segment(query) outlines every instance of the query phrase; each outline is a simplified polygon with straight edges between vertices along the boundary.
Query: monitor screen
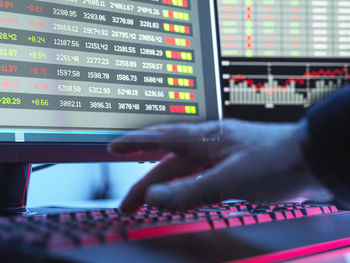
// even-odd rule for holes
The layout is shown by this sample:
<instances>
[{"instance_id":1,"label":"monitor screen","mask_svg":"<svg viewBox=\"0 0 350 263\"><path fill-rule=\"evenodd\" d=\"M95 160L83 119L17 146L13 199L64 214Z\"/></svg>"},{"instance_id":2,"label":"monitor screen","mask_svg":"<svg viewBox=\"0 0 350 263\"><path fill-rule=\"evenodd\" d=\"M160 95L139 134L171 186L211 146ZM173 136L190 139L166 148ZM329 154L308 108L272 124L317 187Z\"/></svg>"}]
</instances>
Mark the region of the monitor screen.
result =
<instances>
[{"instance_id":1,"label":"monitor screen","mask_svg":"<svg viewBox=\"0 0 350 263\"><path fill-rule=\"evenodd\" d=\"M260 121L295 121L302 117L305 111L316 102L322 99L333 91L349 82L350 36L350 1L342 0L218 0L219 8L223 80L224 84L225 116Z\"/></svg>"},{"instance_id":2,"label":"monitor screen","mask_svg":"<svg viewBox=\"0 0 350 263\"><path fill-rule=\"evenodd\" d=\"M219 119L221 114L220 77L216 22L216 6L214 0L64 0L29 0L23 1L5 0L0 2L0 141L5 144L59 143L63 144L86 143L106 143L123 133L159 123L180 122L197 122Z\"/></svg>"}]
</instances>

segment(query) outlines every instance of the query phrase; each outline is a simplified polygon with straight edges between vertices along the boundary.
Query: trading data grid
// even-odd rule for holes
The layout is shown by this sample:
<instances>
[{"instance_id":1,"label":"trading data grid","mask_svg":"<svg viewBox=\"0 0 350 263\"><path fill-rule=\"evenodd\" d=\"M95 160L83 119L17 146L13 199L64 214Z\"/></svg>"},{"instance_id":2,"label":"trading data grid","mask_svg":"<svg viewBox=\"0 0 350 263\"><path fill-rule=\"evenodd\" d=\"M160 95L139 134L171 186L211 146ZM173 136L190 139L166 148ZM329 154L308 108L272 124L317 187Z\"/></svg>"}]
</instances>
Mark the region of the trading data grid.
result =
<instances>
[{"instance_id":1,"label":"trading data grid","mask_svg":"<svg viewBox=\"0 0 350 263\"><path fill-rule=\"evenodd\" d=\"M278 121L283 120L290 121L299 119L308 107L322 99L330 93L349 82L350 32L350 1L340 0L219 0L220 33L225 105L225 112L227 117L237 117L249 119Z\"/></svg>"}]
</instances>

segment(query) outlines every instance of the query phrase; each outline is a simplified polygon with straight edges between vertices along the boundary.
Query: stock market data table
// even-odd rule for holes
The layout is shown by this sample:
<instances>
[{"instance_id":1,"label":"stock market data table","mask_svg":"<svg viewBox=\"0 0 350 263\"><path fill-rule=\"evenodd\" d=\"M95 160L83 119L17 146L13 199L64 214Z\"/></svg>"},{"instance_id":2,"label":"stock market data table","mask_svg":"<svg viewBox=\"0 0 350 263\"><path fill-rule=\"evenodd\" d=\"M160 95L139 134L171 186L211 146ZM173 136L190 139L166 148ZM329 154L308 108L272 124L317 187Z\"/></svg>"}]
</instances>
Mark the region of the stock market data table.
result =
<instances>
[{"instance_id":1,"label":"stock market data table","mask_svg":"<svg viewBox=\"0 0 350 263\"><path fill-rule=\"evenodd\" d=\"M139 128L152 123L151 119L180 121L197 119L205 120L205 98L204 89L197 89L203 86L203 70L202 66L198 2L183 0L179 1L97 0L72 0L12 1L0 1L0 83L1 95L0 102L2 110L18 109L16 114L9 111L0 122L1 127L11 126L17 117L17 127L27 127L30 118L30 126L40 129L55 126L74 128L94 128L108 131L114 127L117 120L119 129ZM102 112L107 114L100 118ZM55 110L55 115L49 114Z\"/></svg>"},{"instance_id":2,"label":"stock market data table","mask_svg":"<svg viewBox=\"0 0 350 263\"><path fill-rule=\"evenodd\" d=\"M244 112L251 112L249 118L259 118L267 114L274 120L286 119L286 115L290 115L290 120L295 120L302 116L305 108L322 99L330 93L349 82L350 32L350 1L338 0L286 0L282 1L274 0L218 0L219 7L221 42L223 62L222 62L226 111L227 115L234 116Z\"/></svg>"}]
</instances>

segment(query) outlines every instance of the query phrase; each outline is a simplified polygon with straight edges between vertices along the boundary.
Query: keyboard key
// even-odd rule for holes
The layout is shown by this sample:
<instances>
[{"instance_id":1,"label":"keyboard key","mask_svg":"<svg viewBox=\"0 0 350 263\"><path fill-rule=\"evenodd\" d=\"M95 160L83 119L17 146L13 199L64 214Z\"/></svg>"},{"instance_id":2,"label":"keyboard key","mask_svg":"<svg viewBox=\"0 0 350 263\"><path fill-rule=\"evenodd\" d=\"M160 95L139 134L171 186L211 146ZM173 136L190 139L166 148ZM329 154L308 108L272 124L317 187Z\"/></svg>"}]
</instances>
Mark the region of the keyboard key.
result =
<instances>
[{"instance_id":1,"label":"keyboard key","mask_svg":"<svg viewBox=\"0 0 350 263\"><path fill-rule=\"evenodd\" d=\"M331 211L334 213L339 212L339 211L336 206L332 205L334 206L331 206Z\"/></svg>"},{"instance_id":2,"label":"keyboard key","mask_svg":"<svg viewBox=\"0 0 350 263\"><path fill-rule=\"evenodd\" d=\"M300 210L306 215L309 216L315 215L319 215L323 214L323 213L320 207L316 207L314 208L308 208Z\"/></svg>"},{"instance_id":3,"label":"keyboard key","mask_svg":"<svg viewBox=\"0 0 350 263\"><path fill-rule=\"evenodd\" d=\"M237 207L233 206L235 207L230 207L230 211L233 212L238 212L239 211Z\"/></svg>"},{"instance_id":4,"label":"keyboard key","mask_svg":"<svg viewBox=\"0 0 350 263\"><path fill-rule=\"evenodd\" d=\"M56 250L66 248L71 248L76 246L74 241L73 240L73 239L58 234L54 234L50 239L48 243L48 248L51 250Z\"/></svg>"},{"instance_id":5,"label":"keyboard key","mask_svg":"<svg viewBox=\"0 0 350 263\"><path fill-rule=\"evenodd\" d=\"M240 211L247 210L248 210L247 206L246 205L242 205L240 206L239 207Z\"/></svg>"},{"instance_id":6,"label":"keyboard key","mask_svg":"<svg viewBox=\"0 0 350 263\"><path fill-rule=\"evenodd\" d=\"M206 215L206 213L202 212L198 212L200 213L196 213L197 217L205 217Z\"/></svg>"},{"instance_id":7,"label":"keyboard key","mask_svg":"<svg viewBox=\"0 0 350 263\"><path fill-rule=\"evenodd\" d=\"M168 218L166 217L159 217L157 218L158 222L164 222L168 221ZM149 220L151 219L147 219ZM149 221L149 222L150 222L151 221Z\"/></svg>"},{"instance_id":8,"label":"keyboard key","mask_svg":"<svg viewBox=\"0 0 350 263\"><path fill-rule=\"evenodd\" d=\"M288 211L284 212L286 219L291 219L295 218L295 217L292 212L293 211Z\"/></svg>"},{"instance_id":9,"label":"keyboard key","mask_svg":"<svg viewBox=\"0 0 350 263\"><path fill-rule=\"evenodd\" d=\"M194 215L192 214L185 214L185 218L188 219L194 218Z\"/></svg>"},{"instance_id":10,"label":"keyboard key","mask_svg":"<svg viewBox=\"0 0 350 263\"><path fill-rule=\"evenodd\" d=\"M129 241L144 239L176 235L190 233L200 232L207 231L211 230L209 223L205 221L190 223L189 223L174 225L170 225L150 228L138 229L131 229L127 231L127 236Z\"/></svg>"},{"instance_id":11,"label":"keyboard key","mask_svg":"<svg viewBox=\"0 0 350 263\"><path fill-rule=\"evenodd\" d=\"M212 221L213 227L215 229L219 229L226 228L228 227L225 221L226 220L220 219L222 220L216 220Z\"/></svg>"},{"instance_id":12,"label":"keyboard key","mask_svg":"<svg viewBox=\"0 0 350 263\"><path fill-rule=\"evenodd\" d=\"M91 211L91 215L94 220L99 220L104 218L101 212L97 211L93 211L92 213Z\"/></svg>"},{"instance_id":13,"label":"keyboard key","mask_svg":"<svg viewBox=\"0 0 350 263\"><path fill-rule=\"evenodd\" d=\"M79 221L83 221L87 219L87 214L82 212L77 213L75 215L77 220Z\"/></svg>"},{"instance_id":14,"label":"keyboard key","mask_svg":"<svg viewBox=\"0 0 350 263\"><path fill-rule=\"evenodd\" d=\"M114 229L111 229L107 231L103 233L102 232L102 236L105 242L108 243L116 243L121 242L123 241L123 237L119 231Z\"/></svg>"},{"instance_id":15,"label":"keyboard key","mask_svg":"<svg viewBox=\"0 0 350 263\"><path fill-rule=\"evenodd\" d=\"M92 245L96 245L100 243L101 243L101 242L97 236L91 235L90 235L83 233L78 236L79 244L82 245L88 246Z\"/></svg>"},{"instance_id":16,"label":"keyboard key","mask_svg":"<svg viewBox=\"0 0 350 263\"><path fill-rule=\"evenodd\" d=\"M235 227L242 226L242 224L240 220L238 219L240 218L228 218L227 220L230 227Z\"/></svg>"},{"instance_id":17,"label":"keyboard key","mask_svg":"<svg viewBox=\"0 0 350 263\"><path fill-rule=\"evenodd\" d=\"M323 206L322 208L324 213L327 214L331 213L331 211L328 206Z\"/></svg>"},{"instance_id":18,"label":"keyboard key","mask_svg":"<svg viewBox=\"0 0 350 263\"><path fill-rule=\"evenodd\" d=\"M285 218L283 214L281 213L283 212L275 212L274 215L276 220L285 220Z\"/></svg>"},{"instance_id":19,"label":"keyboard key","mask_svg":"<svg viewBox=\"0 0 350 263\"><path fill-rule=\"evenodd\" d=\"M256 218L258 223L262 223L271 222L272 220L271 216L269 214L265 214L263 215L257 215Z\"/></svg>"},{"instance_id":20,"label":"keyboard key","mask_svg":"<svg viewBox=\"0 0 350 263\"><path fill-rule=\"evenodd\" d=\"M173 215L172 217L171 215L171 220L176 221L177 220L181 220L181 216L179 215Z\"/></svg>"},{"instance_id":21,"label":"keyboard key","mask_svg":"<svg viewBox=\"0 0 350 263\"><path fill-rule=\"evenodd\" d=\"M295 216L297 218L303 217L303 215L301 211L299 210L294 210Z\"/></svg>"},{"instance_id":22,"label":"keyboard key","mask_svg":"<svg viewBox=\"0 0 350 263\"><path fill-rule=\"evenodd\" d=\"M244 225L256 224L257 223L254 217L252 216L246 216L242 218Z\"/></svg>"},{"instance_id":23,"label":"keyboard key","mask_svg":"<svg viewBox=\"0 0 350 263\"><path fill-rule=\"evenodd\" d=\"M69 214L60 214L59 217L59 221L62 223L70 222L72 220L72 216Z\"/></svg>"}]
</instances>

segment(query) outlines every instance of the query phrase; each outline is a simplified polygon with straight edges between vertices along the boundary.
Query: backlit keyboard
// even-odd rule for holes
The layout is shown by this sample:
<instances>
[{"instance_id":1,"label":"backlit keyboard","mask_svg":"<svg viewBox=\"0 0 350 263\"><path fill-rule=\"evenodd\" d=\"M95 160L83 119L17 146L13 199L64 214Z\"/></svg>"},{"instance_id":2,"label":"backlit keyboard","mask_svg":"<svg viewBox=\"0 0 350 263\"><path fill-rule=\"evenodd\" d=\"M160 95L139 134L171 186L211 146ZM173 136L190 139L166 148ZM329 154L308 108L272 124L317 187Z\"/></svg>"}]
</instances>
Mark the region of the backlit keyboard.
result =
<instances>
[{"instance_id":1,"label":"backlit keyboard","mask_svg":"<svg viewBox=\"0 0 350 263\"><path fill-rule=\"evenodd\" d=\"M55 250L79 246L89 246L104 243L112 243L138 240L206 231L264 223L282 220L291 220L296 218L326 214L339 213L338 209L332 205L325 205L290 203L267 204L261 203L235 202L208 206L184 212L173 212L145 206L132 216L124 216L116 209L54 214L43 216L26 216L0 217L0 241L8 243L18 243Z\"/></svg>"}]
</instances>

